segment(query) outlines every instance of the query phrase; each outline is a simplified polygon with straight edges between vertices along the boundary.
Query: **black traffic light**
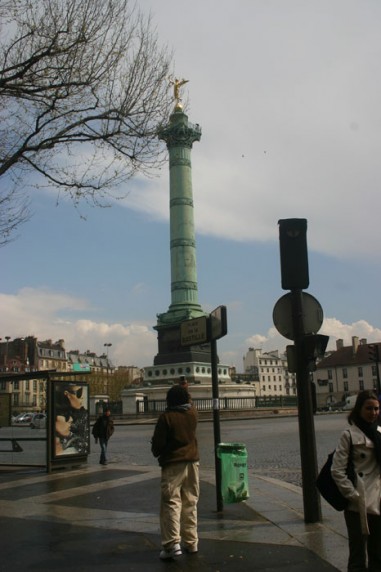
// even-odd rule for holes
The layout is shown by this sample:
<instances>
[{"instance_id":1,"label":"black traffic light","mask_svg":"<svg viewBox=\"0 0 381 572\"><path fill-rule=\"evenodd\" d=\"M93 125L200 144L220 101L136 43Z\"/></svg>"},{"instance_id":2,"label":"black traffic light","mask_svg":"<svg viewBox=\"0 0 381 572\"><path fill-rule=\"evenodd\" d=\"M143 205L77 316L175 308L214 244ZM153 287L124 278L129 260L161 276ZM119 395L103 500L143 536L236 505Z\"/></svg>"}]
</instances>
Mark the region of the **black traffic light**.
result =
<instances>
[{"instance_id":1,"label":"black traffic light","mask_svg":"<svg viewBox=\"0 0 381 572\"><path fill-rule=\"evenodd\" d=\"M296 349L294 345L287 345L286 348L287 366L288 372L293 373L297 373L297 362Z\"/></svg>"},{"instance_id":2,"label":"black traffic light","mask_svg":"<svg viewBox=\"0 0 381 572\"><path fill-rule=\"evenodd\" d=\"M368 346L368 353L370 361L379 362L379 349L378 345L374 344L372 344Z\"/></svg>"},{"instance_id":3,"label":"black traffic light","mask_svg":"<svg viewBox=\"0 0 381 572\"><path fill-rule=\"evenodd\" d=\"M330 337L318 334L313 335L305 335L301 342L302 346L302 350L304 359L308 362L309 370L313 372L316 368L316 360L323 357Z\"/></svg>"},{"instance_id":4,"label":"black traffic light","mask_svg":"<svg viewBox=\"0 0 381 572\"><path fill-rule=\"evenodd\" d=\"M278 221L279 227L280 250L281 268L281 283L283 289L298 290L308 288L309 284L308 258L306 237L307 225L307 219L283 219Z\"/></svg>"}]
</instances>

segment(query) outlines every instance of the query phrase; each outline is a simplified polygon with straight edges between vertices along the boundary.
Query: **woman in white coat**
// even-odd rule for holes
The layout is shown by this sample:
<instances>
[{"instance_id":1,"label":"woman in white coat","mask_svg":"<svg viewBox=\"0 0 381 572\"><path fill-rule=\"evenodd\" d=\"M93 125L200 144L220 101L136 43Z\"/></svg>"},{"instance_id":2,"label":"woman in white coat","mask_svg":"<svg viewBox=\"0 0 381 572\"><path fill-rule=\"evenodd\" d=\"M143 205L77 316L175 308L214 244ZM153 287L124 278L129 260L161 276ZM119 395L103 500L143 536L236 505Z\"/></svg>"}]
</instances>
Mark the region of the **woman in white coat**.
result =
<instances>
[{"instance_id":1,"label":"woman in white coat","mask_svg":"<svg viewBox=\"0 0 381 572\"><path fill-rule=\"evenodd\" d=\"M354 407L348 416L349 427L341 435L333 459L331 473L341 493L348 499L349 503L344 513L348 533L349 549L348 572L381 572L381 520L380 511L381 489L381 429L378 425L379 403L376 394L372 391L367 390L359 393ZM347 476L346 471L350 453L354 464L356 479L355 486Z\"/></svg>"}]
</instances>

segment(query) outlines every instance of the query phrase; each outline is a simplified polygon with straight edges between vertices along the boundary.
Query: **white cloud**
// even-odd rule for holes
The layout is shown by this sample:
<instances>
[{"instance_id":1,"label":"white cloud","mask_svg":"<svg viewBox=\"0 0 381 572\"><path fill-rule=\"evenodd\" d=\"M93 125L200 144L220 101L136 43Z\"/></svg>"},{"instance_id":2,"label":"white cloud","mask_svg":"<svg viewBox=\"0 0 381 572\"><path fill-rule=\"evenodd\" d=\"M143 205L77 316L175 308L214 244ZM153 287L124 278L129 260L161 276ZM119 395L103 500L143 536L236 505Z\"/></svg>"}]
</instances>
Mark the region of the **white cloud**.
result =
<instances>
[{"instance_id":1,"label":"white cloud","mask_svg":"<svg viewBox=\"0 0 381 572\"><path fill-rule=\"evenodd\" d=\"M3 337L8 334L12 338L33 335L40 339L64 339L66 350L93 351L99 355L105 351L104 343L111 343L109 355L116 365L135 365L139 367L152 365L154 357L157 353L157 335L152 329L152 323L135 322L127 324L98 322L88 317L93 311L84 300L63 293L55 292L45 289L24 288L14 295L0 294L0 310L2 317L2 327ZM265 333L257 333L243 340L240 348L232 349L228 335L224 340L223 347L229 349L219 350L220 362L229 365L235 365L240 372L242 368L242 357L250 347L261 348L265 351L276 350L284 351L286 345L294 343L279 334L274 326ZM345 345L350 345L352 337L366 338L368 342L379 341L381 337L381 329L374 327L363 319L351 324L345 324L335 318L325 318L319 333L330 336L328 349L335 349L337 339L343 339Z\"/></svg>"},{"instance_id":2,"label":"white cloud","mask_svg":"<svg viewBox=\"0 0 381 572\"><path fill-rule=\"evenodd\" d=\"M328 350L336 350L336 340L343 339L345 346L352 345L352 337L356 336L360 339L366 339L368 343L381 340L381 329L375 327L364 320L360 320L350 324L345 324L335 318L325 318L319 333L320 334L329 336ZM293 344L293 341L285 338L278 333L275 327L271 327L268 331L266 335L260 334L254 334L245 340L246 347L245 353L249 347L262 348L264 351L277 350L284 352L286 345Z\"/></svg>"},{"instance_id":3,"label":"white cloud","mask_svg":"<svg viewBox=\"0 0 381 572\"><path fill-rule=\"evenodd\" d=\"M153 0L141 0L142 8L152 9L161 40L175 47L176 73L190 80L183 94L190 98L189 120L200 123L203 130L201 142L194 145L192 157L197 230L201 233L240 241L277 240L276 223L279 218L300 217L309 219L309 245L312 250L339 257L380 257L378 214L380 205L379 188L381 173L378 151L381 141L381 116L379 106L381 82L378 72L381 43L377 22L381 16L381 6L366 0L360 3L346 0L301 2L297 0L240 1L238 10L228 1L193 2L191 8L183 1L179 12L178 2L169 1L159 9ZM162 170L162 178L147 186L145 190L127 198L126 204L163 220L168 217L168 175ZM187 17L186 28L178 23Z\"/></svg>"},{"instance_id":4,"label":"white cloud","mask_svg":"<svg viewBox=\"0 0 381 572\"><path fill-rule=\"evenodd\" d=\"M111 343L109 350L109 355L116 365L135 365L139 367L152 364L153 357L157 352L157 344L156 335L150 324L136 323L126 325L115 323L97 322L83 316L91 314L91 309L85 301L66 294L53 292L45 289L24 288L14 295L0 294L0 309L2 317L2 331L4 336L8 334L12 338L33 335L41 340L48 339L64 339L66 350L93 351L99 355L105 351L104 343ZM81 318L74 318L75 314L82 316Z\"/></svg>"}]
</instances>

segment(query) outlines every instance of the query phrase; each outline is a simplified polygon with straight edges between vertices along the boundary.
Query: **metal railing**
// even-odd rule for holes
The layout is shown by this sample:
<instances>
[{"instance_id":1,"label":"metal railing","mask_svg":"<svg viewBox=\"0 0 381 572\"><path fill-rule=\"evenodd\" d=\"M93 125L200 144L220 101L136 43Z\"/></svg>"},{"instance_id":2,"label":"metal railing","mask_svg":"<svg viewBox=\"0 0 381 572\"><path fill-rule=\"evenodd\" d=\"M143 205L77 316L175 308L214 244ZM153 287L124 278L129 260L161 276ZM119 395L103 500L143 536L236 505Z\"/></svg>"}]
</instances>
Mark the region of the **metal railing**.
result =
<instances>
[{"instance_id":1,"label":"metal railing","mask_svg":"<svg viewBox=\"0 0 381 572\"><path fill-rule=\"evenodd\" d=\"M219 398L219 409L227 411L230 410L249 410L263 408L275 408L296 407L297 403L297 396L280 396L278 397L225 397ZM157 414L166 410L166 399L156 400L152 400L145 399L136 402L136 414ZM213 411L213 398L194 398L192 401L198 411Z\"/></svg>"}]
</instances>

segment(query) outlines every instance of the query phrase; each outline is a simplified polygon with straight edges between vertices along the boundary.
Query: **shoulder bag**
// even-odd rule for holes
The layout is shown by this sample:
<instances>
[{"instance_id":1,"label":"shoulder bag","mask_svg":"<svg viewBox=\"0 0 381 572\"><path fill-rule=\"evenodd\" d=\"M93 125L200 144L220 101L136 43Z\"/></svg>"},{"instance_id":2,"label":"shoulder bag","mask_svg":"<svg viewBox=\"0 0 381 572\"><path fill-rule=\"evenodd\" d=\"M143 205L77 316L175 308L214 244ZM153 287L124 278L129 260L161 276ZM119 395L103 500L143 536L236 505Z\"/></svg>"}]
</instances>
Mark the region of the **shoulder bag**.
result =
<instances>
[{"instance_id":1,"label":"shoulder bag","mask_svg":"<svg viewBox=\"0 0 381 572\"><path fill-rule=\"evenodd\" d=\"M337 511L343 511L348 505L348 500L341 493L331 474L331 470L333 458L335 451L334 451L329 454L326 462L322 468L317 478L316 485L320 493L327 502ZM350 446L348 459L348 463L346 471L348 477L355 486L356 481L356 477L352 454L353 448L351 435L350 437Z\"/></svg>"}]
</instances>

